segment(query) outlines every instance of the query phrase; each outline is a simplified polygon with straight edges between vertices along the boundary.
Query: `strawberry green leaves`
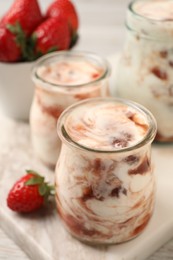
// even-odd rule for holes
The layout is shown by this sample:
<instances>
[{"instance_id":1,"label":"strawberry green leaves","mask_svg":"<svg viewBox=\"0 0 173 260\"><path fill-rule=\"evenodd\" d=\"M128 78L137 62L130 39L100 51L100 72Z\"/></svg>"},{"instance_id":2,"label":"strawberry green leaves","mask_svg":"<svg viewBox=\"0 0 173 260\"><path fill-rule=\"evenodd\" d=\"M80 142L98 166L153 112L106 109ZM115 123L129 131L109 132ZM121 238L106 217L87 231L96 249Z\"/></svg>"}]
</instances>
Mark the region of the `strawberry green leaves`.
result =
<instances>
[{"instance_id":1,"label":"strawberry green leaves","mask_svg":"<svg viewBox=\"0 0 173 260\"><path fill-rule=\"evenodd\" d=\"M50 185L46 182L45 183L45 178L42 176L41 176L36 172L32 170L27 170L25 171L29 174L31 174L34 176L30 178L30 179L25 182L25 185L29 186L32 185L38 185L39 193L40 195L45 197L46 200L50 195L54 195L54 186Z\"/></svg>"}]
</instances>

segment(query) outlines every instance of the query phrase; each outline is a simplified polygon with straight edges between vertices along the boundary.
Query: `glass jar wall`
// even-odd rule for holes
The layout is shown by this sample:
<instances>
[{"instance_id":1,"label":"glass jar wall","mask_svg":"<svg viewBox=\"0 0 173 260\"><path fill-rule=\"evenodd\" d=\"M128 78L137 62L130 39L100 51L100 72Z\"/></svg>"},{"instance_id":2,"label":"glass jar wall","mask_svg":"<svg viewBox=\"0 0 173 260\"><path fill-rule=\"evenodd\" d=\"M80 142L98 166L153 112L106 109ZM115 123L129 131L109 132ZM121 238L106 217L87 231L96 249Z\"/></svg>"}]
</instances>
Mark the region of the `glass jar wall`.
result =
<instances>
[{"instance_id":1,"label":"glass jar wall","mask_svg":"<svg viewBox=\"0 0 173 260\"><path fill-rule=\"evenodd\" d=\"M35 85L35 93L30 112L30 123L32 144L36 155L47 165L52 168L54 168L60 151L61 143L57 135L56 129L57 121L62 111L70 105L76 102L87 98L91 98L101 96L109 96L109 87L108 80L110 73L109 65L106 60L94 54L85 52L66 52L55 52L44 56L38 60L33 69L32 74L32 78Z\"/></svg>"},{"instance_id":2,"label":"glass jar wall","mask_svg":"<svg viewBox=\"0 0 173 260\"><path fill-rule=\"evenodd\" d=\"M128 101L111 98L97 98L77 103L70 107L63 112L59 120L58 127L58 132L59 136L62 141L62 146L59 158L56 167L56 200L60 218L69 232L78 239L90 243L100 243L107 244L124 242L137 236L144 230L152 215L155 201L155 178L151 156L151 145L156 133L156 124L152 115L144 108L132 102Z\"/></svg>"},{"instance_id":3,"label":"glass jar wall","mask_svg":"<svg viewBox=\"0 0 173 260\"><path fill-rule=\"evenodd\" d=\"M128 7L126 23L127 37L124 49L117 67L116 80L116 85L117 95L121 97L133 100L147 107L154 115L157 121L158 127L158 131L156 136L156 140L166 142L173 141L173 126L172 122L173 116L173 16L171 12L173 5L173 1L165 0L156 1L152 0L149 1L139 0L132 2Z\"/></svg>"}]
</instances>

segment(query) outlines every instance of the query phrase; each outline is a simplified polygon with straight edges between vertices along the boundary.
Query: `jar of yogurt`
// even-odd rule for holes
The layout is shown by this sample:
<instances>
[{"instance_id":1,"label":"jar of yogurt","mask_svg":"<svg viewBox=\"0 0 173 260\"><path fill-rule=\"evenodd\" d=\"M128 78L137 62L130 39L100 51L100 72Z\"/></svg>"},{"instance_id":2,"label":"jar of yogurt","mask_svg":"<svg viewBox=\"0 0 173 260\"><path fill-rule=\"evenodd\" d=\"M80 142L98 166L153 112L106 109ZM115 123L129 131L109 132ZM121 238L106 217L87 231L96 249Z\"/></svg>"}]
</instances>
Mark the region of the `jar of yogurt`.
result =
<instances>
[{"instance_id":1,"label":"jar of yogurt","mask_svg":"<svg viewBox=\"0 0 173 260\"><path fill-rule=\"evenodd\" d=\"M64 111L58 121L58 132L59 136L62 141L62 146L59 158L56 167L55 185L56 191L56 201L59 215L68 231L75 237L88 243L120 243L132 239L141 233L147 225L152 215L155 201L155 176L153 170L153 164L151 160L151 145L156 133L156 125L155 120L149 111L143 107L131 101L124 100L113 98L96 98L79 102Z\"/></svg>"},{"instance_id":2,"label":"jar of yogurt","mask_svg":"<svg viewBox=\"0 0 173 260\"><path fill-rule=\"evenodd\" d=\"M51 167L55 166L59 153L61 143L57 135L56 127L57 125L57 120L64 109L76 102L87 98L91 98L101 96L109 96L109 89L108 80L110 73L109 65L106 60L94 54L85 52L66 52L56 52L44 56L38 60L32 71L32 78L35 84L35 93L30 113L30 119L31 135L33 147L36 154L45 164Z\"/></svg>"},{"instance_id":3,"label":"jar of yogurt","mask_svg":"<svg viewBox=\"0 0 173 260\"><path fill-rule=\"evenodd\" d=\"M137 0L132 2L131 2L128 8L126 21L127 37L126 43L117 68L116 83L117 94L121 97L130 99L142 104L150 110L157 120L158 127L158 131L156 136L156 140L166 142L173 141L173 126L172 122L173 116L173 0Z\"/></svg>"}]
</instances>

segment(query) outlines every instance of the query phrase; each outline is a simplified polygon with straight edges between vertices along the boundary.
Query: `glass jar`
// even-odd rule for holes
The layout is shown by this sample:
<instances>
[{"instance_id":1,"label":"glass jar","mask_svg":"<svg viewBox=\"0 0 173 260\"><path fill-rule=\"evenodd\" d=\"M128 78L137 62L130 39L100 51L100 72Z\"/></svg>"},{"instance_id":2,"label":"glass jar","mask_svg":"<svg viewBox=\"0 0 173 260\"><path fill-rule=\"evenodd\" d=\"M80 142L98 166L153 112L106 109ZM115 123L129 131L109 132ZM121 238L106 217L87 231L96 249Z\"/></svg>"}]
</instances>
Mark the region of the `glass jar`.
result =
<instances>
[{"instance_id":1,"label":"glass jar","mask_svg":"<svg viewBox=\"0 0 173 260\"><path fill-rule=\"evenodd\" d=\"M110 73L110 69L106 60L94 54L85 52L78 52L64 51L62 52L55 52L44 56L37 61L32 71L32 79L35 84L35 92L30 114L30 122L32 143L36 155L47 165L52 168L54 168L59 154L61 144L56 131L57 120L64 109L76 102L83 99L109 95L109 89L108 80Z\"/></svg>"},{"instance_id":2,"label":"glass jar","mask_svg":"<svg viewBox=\"0 0 173 260\"><path fill-rule=\"evenodd\" d=\"M137 104L130 101L113 98L97 98L79 102L64 111L58 121L58 133L62 142L62 146L59 158L56 167L55 185L56 193L56 201L59 215L68 231L75 237L80 240L91 244L100 243L106 244L119 243L129 240L137 236L144 230L152 215L155 201L155 176L153 172L153 165L151 159L151 145L156 133L156 125L155 120L149 111Z\"/></svg>"},{"instance_id":3,"label":"glass jar","mask_svg":"<svg viewBox=\"0 0 173 260\"><path fill-rule=\"evenodd\" d=\"M173 2L168 0L152 1L137 0L130 3L127 13L126 25L127 33L127 37L124 49L122 53L117 67L116 80L116 85L117 95L122 98L130 99L143 105L149 109L155 117L158 125L158 131L156 136L156 140L166 142L173 141L173 126L172 122L173 114L173 15L171 19L169 14L173 7Z\"/></svg>"}]
</instances>

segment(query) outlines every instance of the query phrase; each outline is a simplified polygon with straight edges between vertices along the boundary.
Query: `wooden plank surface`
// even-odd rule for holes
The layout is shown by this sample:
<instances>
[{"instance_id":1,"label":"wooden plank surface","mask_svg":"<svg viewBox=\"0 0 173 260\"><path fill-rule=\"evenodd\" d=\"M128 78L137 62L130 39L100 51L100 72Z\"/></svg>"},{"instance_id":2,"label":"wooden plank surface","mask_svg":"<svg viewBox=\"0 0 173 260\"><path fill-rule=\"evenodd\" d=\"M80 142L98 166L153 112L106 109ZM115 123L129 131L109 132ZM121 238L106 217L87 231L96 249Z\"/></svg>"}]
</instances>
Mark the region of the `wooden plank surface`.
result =
<instances>
[{"instance_id":1,"label":"wooden plank surface","mask_svg":"<svg viewBox=\"0 0 173 260\"><path fill-rule=\"evenodd\" d=\"M84 50L96 52L103 56L107 56L115 53L121 50L123 43L125 35L124 23L125 15L125 10L127 6L128 0L74 0L77 8L80 15L80 38L79 42L75 48L77 50ZM13 241L8 238L4 233L4 232L0 230L0 260L15 260L19 259L24 260L30 259L15 245ZM165 245L147 260L173 260L173 240L172 240ZM12 0L0 1L0 13L2 14L8 7L12 2ZM39 1L43 9L52 1L50 0L41 0ZM140 257L136 260L140 260Z\"/></svg>"}]
</instances>

